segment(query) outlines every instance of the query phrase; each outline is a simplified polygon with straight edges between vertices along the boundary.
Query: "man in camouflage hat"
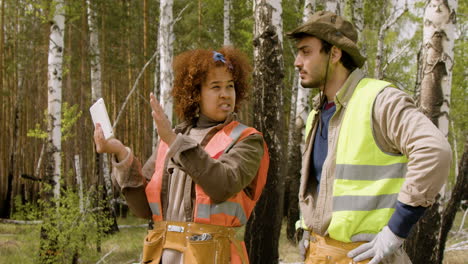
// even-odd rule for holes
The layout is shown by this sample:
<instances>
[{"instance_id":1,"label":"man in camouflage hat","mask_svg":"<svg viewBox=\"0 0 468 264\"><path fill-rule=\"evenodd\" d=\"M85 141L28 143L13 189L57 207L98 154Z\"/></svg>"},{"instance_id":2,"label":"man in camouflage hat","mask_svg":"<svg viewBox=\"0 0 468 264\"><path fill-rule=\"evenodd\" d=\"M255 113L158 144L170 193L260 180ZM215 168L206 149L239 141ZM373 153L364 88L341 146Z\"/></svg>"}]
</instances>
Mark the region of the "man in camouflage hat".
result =
<instances>
[{"instance_id":1,"label":"man in camouflage hat","mask_svg":"<svg viewBox=\"0 0 468 264\"><path fill-rule=\"evenodd\" d=\"M331 12L321 11L312 15L307 22L288 34L296 43L298 51L295 64L299 71L302 86L306 88L320 88L320 93L314 100L314 105L306 124L306 147L303 157L299 195L301 217L296 226L305 230L300 246L306 263L371 263L412 263L401 246L411 228L434 201L448 175L451 161L451 148L443 134L418 110L410 96L384 81L366 78L360 69L366 61L357 48L358 33L351 23Z\"/></svg>"}]
</instances>

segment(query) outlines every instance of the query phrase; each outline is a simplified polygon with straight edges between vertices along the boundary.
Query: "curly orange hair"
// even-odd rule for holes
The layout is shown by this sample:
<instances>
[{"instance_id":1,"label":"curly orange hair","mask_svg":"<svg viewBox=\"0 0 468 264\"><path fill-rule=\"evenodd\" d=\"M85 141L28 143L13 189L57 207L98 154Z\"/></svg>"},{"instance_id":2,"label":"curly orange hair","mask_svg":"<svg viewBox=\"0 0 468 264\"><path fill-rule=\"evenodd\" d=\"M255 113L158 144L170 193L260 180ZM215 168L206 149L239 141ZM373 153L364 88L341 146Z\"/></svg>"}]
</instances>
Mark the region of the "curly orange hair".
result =
<instances>
[{"instance_id":1,"label":"curly orange hair","mask_svg":"<svg viewBox=\"0 0 468 264\"><path fill-rule=\"evenodd\" d=\"M199 103L201 96L201 87L207 76L210 69L217 67L227 67L233 77L236 96L235 112L240 108L240 104L246 97L250 88L250 79L252 68L248 62L247 56L239 50L232 47L225 47L217 51L225 56L226 63L214 60L214 51L201 49L186 51L175 57L173 66L175 77L172 92L175 103L175 110L177 114L182 120L192 122L197 118L197 114L199 107Z\"/></svg>"}]
</instances>

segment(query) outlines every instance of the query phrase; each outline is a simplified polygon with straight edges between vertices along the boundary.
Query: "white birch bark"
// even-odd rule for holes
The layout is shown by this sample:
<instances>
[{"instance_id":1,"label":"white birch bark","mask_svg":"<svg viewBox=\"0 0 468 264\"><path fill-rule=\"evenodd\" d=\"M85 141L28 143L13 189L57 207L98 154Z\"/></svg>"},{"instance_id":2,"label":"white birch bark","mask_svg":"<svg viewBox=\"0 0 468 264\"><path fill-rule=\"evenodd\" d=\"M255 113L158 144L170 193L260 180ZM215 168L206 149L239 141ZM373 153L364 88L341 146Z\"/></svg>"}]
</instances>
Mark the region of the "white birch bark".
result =
<instances>
[{"instance_id":1,"label":"white birch bark","mask_svg":"<svg viewBox=\"0 0 468 264\"><path fill-rule=\"evenodd\" d=\"M79 199L79 203L80 213L84 213L84 205L83 186L83 181L82 179L80 157L79 155L75 155L74 157L75 165L76 177L78 188Z\"/></svg>"},{"instance_id":2,"label":"white birch bark","mask_svg":"<svg viewBox=\"0 0 468 264\"><path fill-rule=\"evenodd\" d=\"M173 102L172 97L170 94L172 88L173 82L172 60L173 58L173 43L174 39L173 28L173 0L160 0L160 19L158 37L160 60L160 102L169 120L172 120L173 112Z\"/></svg>"},{"instance_id":3,"label":"white birch bark","mask_svg":"<svg viewBox=\"0 0 468 264\"><path fill-rule=\"evenodd\" d=\"M91 79L92 101L93 103L103 96L102 89L102 76L100 55L99 46L99 37L98 33L97 26L96 14L94 10L91 6L91 1L87 0L88 14L88 20L90 39L90 47L91 65L90 69L91 73ZM109 159L107 153L99 154L97 155L102 155L102 161L104 182L108 197L113 197L113 191L111 179L110 174L110 165ZM112 210L115 210L112 201L111 206Z\"/></svg>"},{"instance_id":4,"label":"white birch bark","mask_svg":"<svg viewBox=\"0 0 468 264\"><path fill-rule=\"evenodd\" d=\"M325 10L330 11L340 16L343 16L344 10L344 4L342 0L328 0L326 1L325 2Z\"/></svg>"},{"instance_id":5,"label":"white birch bark","mask_svg":"<svg viewBox=\"0 0 468 264\"><path fill-rule=\"evenodd\" d=\"M98 99L102 97L102 83L101 79L102 79L100 59L99 42L96 17L96 13L91 6L91 1L87 0L88 16L88 21L90 40L90 45L89 50L90 54L91 78L91 83L92 101L93 103Z\"/></svg>"},{"instance_id":6,"label":"white birch bark","mask_svg":"<svg viewBox=\"0 0 468 264\"><path fill-rule=\"evenodd\" d=\"M277 35L278 35L280 48L284 47L283 46L283 34L282 15L282 5L281 0L276 0L274 1L269 1L269 3L272 7L273 8L272 19L272 24L275 28Z\"/></svg>"},{"instance_id":7,"label":"white birch bark","mask_svg":"<svg viewBox=\"0 0 468 264\"><path fill-rule=\"evenodd\" d=\"M364 28L364 0L353 0L350 7L351 11L352 21L357 30L360 36Z\"/></svg>"},{"instance_id":8,"label":"white birch bark","mask_svg":"<svg viewBox=\"0 0 468 264\"><path fill-rule=\"evenodd\" d=\"M444 134L448 137L449 125L448 113L449 115L452 75L452 71L454 59L454 41L456 37L455 30L455 12L457 8L457 0L430 0L425 10L424 16L423 39L423 48L422 59L423 63L421 89L421 106L424 111L429 111L430 117L433 121ZM432 104L436 108L433 110L428 110Z\"/></svg>"},{"instance_id":9,"label":"white birch bark","mask_svg":"<svg viewBox=\"0 0 468 264\"><path fill-rule=\"evenodd\" d=\"M303 22L305 22L309 16L316 12L316 0L305 0L304 3L303 20Z\"/></svg>"},{"instance_id":10,"label":"white birch bark","mask_svg":"<svg viewBox=\"0 0 468 264\"><path fill-rule=\"evenodd\" d=\"M49 166L48 172L53 173L52 180L54 198L60 198L61 161L61 139L62 135L61 130L61 118L62 96L62 76L64 40L64 21L65 21L63 5L63 1L57 0L52 3L55 3L55 11L50 31L48 63L48 134L49 132L48 143Z\"/></svg>"},{"instance_id":11,"label":"white birch bark","mask_svg":"<svg viewBox=\"0 0 468 264\"><path fill-rule=\"evenodd\" d=\"M421 76L420 99L420 108L426 115L443 133L447 138L449 127L449 120L448 120L453 61L453 49L454 45L457 2L456 0L430 0L425 8L423 23L423 44L421 56L422 68L420 72ZM465 178L458 177L451 191L451 195L446 195L446 185L441 189L440 196L431 207L427 209L424 215L413 229L416 233L412 231L414 235L409 237L406 243L412 247L404 246L406 250L414 263L442 263L449 230L453 223L454 217L463 196ZM433 250L421 253L421 249L432 248ZM461 168L467 168L461 164Z\"/></svg>"},{"instance_id":12,"label":"white birch bark","mask_svg":"<svg viewBox=\"0 0 468 264\"><path fill-rule=\"evenodd\" d=\"M232 45L230 35L230 20L231 22L230 14L230 10L232 5L232 1L230 0L224 0L224 5L223 28L224 36L223 45L225 46Z\"/></svg>"}]
</instances>

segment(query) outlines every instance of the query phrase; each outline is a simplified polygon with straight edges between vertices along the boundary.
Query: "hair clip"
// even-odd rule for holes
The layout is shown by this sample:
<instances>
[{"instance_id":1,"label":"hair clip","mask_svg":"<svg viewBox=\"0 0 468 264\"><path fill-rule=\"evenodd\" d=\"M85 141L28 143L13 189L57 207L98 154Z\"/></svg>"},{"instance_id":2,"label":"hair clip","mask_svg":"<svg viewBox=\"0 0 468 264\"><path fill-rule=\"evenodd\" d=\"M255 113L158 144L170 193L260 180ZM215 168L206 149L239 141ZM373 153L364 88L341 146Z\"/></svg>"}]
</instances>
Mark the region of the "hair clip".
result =
<instances>
[{"instance_id":1,"label":"hair clip","mask_svg":"<svg viewBox=\"0 0 468 264\"><path fill-rule=\"evenodd\" d=\"M215 62L220 61L224 63L228 68L229 69L232 71L233 69L233 67L231 63L226 63L226 60L223 54L219 53L220 52L213 51L213 58Z\"/></svg>"},{"instance_id":2,"label":"hair clip","mask_svg":"<svg viewBox=\"0 0 468 264\"><path fill-rule=\"evenodd\" d=\"M224 55L218 52L214 51L213 52L213 58L215 62L220 61L224 63L226 63L226 61Z\"/></svg>"}]
</instances>

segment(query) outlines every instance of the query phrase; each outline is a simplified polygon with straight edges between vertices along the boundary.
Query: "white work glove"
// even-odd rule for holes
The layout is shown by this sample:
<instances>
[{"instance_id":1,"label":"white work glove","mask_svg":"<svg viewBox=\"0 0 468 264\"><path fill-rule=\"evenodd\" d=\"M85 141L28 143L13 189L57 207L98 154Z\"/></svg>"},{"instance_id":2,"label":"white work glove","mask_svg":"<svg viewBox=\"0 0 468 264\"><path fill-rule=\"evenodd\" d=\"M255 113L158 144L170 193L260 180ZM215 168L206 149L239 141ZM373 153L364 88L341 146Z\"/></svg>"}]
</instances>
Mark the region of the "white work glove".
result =
<instances>
[{"instance_id":1,"label":"white work glove","mask_svg":"<svg viewBox=\"0 0 468 264\"><path fill-rule=\"evenodd\" d=\"M401 246L404 241L404 239L397 236L386 226L375 236L373 240L360 246L355 249L348 252L347 256L352 259L356 262L362 261L366 259L372 258L368 264L377 264L381 262L384 258L392 254L397 249Z\"/></svg>"},{"instance_id":2,"label":"white work glove","mask_svg":"<svg viewBox=\"0 0 468 264\"><path fill-rule=\"evenodd\" d=\"M310 234L310 232L306 230L303 230L303 234L302 238L299 242L298 244L300 256L301 255L303 259L304 261L306 257L306 253L309 246Z\"/></svg>"}]
</instances>

